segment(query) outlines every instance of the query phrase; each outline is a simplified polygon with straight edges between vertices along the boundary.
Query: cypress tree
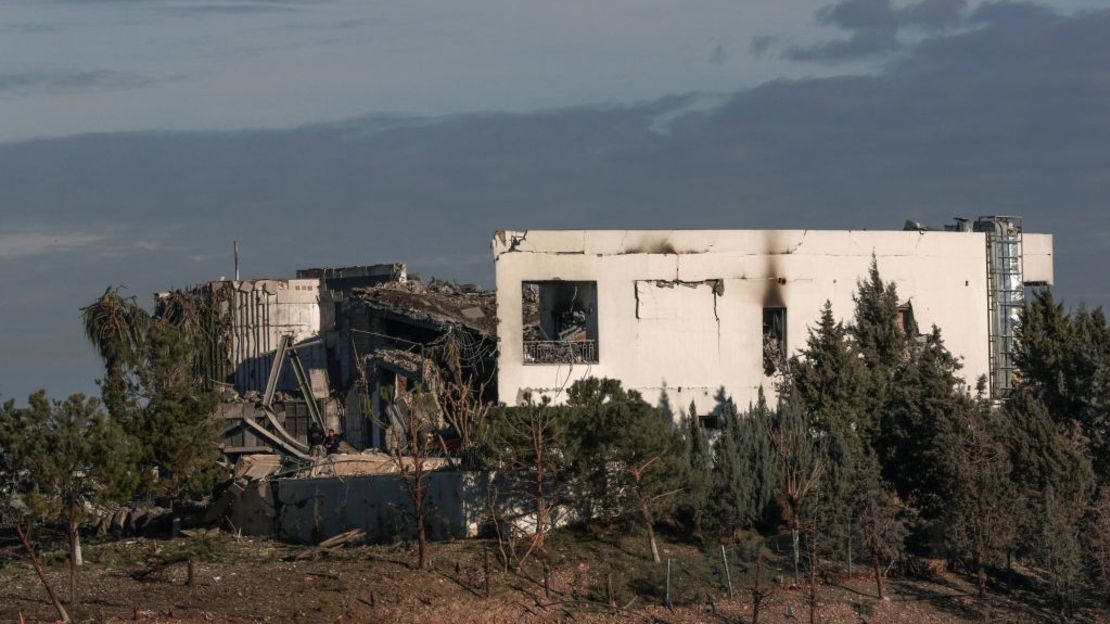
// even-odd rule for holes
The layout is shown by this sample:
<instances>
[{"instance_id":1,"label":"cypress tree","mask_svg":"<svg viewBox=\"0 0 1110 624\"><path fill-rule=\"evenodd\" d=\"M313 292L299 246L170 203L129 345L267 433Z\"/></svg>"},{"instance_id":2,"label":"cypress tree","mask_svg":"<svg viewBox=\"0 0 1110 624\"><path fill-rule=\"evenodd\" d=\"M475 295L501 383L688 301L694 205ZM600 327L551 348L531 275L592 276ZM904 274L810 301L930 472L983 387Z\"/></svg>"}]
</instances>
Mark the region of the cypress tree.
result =
<instances>
[{"instance_id":1,"label":"cypress tree","mask_svg":"<svg viewBox=\"0 0 1110 624\"><path fill-rule=\"evenodd\" d=\"M951 483L950 464L947 453L955 427L953 416L961 410L970 410L969 399L957 391L962 382L957 375L960 365L945 347L939 331L935 327L923 343L912 350L910 356L895 369L887 403L880 421L880 431L876 446L884 477L894 488L900 498L920 511L926 520L938 520L946 505L946 487Z\"/></svg>"},{"instance_id":2,"label":"cypress tree","mask_svg":"<svg viewBox=\"0 0 1110 624\"><path fill-rule=\"evenodd\" d=\"M741 455L746 458L751 488L750 508L752 524L756 524L763 520L769 507L774 501L779 488L779 473L778 459L772 436L775 418L774 412L769 408L762 388L759 388L756 404L750 408L741 422Z\"/></svg>"},{"instance_id":3,"label":"cypress tree","mask_svg":"<svg viewBox=\"0 0 1110 624\"><path fill-rule=\"evenodd\" d=\"M718 533L731 535L742 529L750 526L751 520L750 502L751 498L751 481L746 460L742 453L743 432L738 414L729 398L727 403L719 403L716 410L720 432L713 449L713 463L708 485L708 498L706 506L706 514L711 527Z\"/></svg>"},{"instance_id":4,"label":"cypress tree","mask_svg":"<svg viewBox=\"0 0 1110 624\"><path fill-rule=\"evenodd\" d=\"M860 473L869 441L877 428L876 420L868 408L868 372L842 324L835 322L830 302L825 302L818 325L810 330L806 347L793 361L790 368L792 383L791 390L805 412L810 415L812 426L824 439L826 472L821 482L822 524L827 530L822 542L825 548L837 552L843 552L855 512L855 496L862 477Z\"/></svg>"},{"instance_id":5,"label":"cypress tree","mask_svg":"<svg viewBox=\"0 0 1110 624\"><path fill-rule=\"evenodd\" d=\"M898 327L898 295L894 283L884 283L879 274L877 258L873 255L867 279L858 281L856 294L854 323L848 330L863 357L863 361L871 371L889 376L902 360L906 346L906 330Z\"/></svg>"},{"instance_id":6,"label":"cypress tree","mask_svg":"<svg viewBox=\"0 0 1110 624\"><path fill-rule=\"evenodd\" d=\"M811 416L814 425L826 432L848 429L871 432L875 429L873 413L867 411L867 371L862 357L855 345L849 341L849 333L841 323L835 321L830 303L826 301L816 328L810 329L806 347L791 363L792 389L803 407Z\"/></svg>"},{"instance_id":7,"label":"cypress tree","mask_svg":"<svg viewBox=\"0 0 1110 624\"><path fill-rule=\"evenodd\" d=\"M1019 528L1017 515L1013 512L1023 502L1011 477L1011 465L1005 444L1005 424L997 411L992 408L981 392L985 385L981 381L979 398L975 401L961 401L954 415L955 426L950 430L942 459L950 471L948 480L933 494L944 499L944 527L948 545L974 562L976 579L980 598L985 592L988 566L1011 547Z\"/></svg>"},{"instance_id":8,"label":"cypress tree","mask_svg":"<svg viewBox=\"0 0 1110 624\"><path fill-rule=\"evenodd\" d=\"M684 512L696 534L701 534L709 486L709 480L713 464L707 437L694 403L692 401L684 420L684 439L686 446L687 472L687 486L683 506Z\"/></svg>"},{"instance_id":9,"label":"cypress tree","mask_svg":"<svg viewBox=\"0 0 1110 624\"><path fill-rule=\"evenodd\" d=\"M1082 441L1075 435L1067 435L1054 423L1043 404L1029 390L1019 390L1012 396L1003 409L1010 458L1013 469L1012 478L1021 495L1031 503L1036 503L1043 498L1039 494L1051 488L1059 501L1052 513L1064 515L1068 522L1074 525L1083 517L1095 488L1095 478L1091 462L1087 456ZM1032 507L1027 518L1034 518L1038 515Z\"/></svg>"},{"instance_id":10,"label":"cypress tree","mask_svg":"<svg viewBox=\"0 0 1110 624\"><path fill-rule=\"evenodd\" d=\"M720 407L719 414L723 421L723 428L713 448L713 465L709 481L709 492L706 510L707 521L715 531L728 535L756 526L762 519L766 508L774 499L777 486L777 458L771 440L772 413L768 408L761 389L756 405L751 407L743 414L738 413L730 399Z\"/></svg>"},{"instance_id":11,"label":"cypress tree","mask_svg":"<svg viewBox=\"0 0 1110 624\"><path fill-rule=\"evenodd\" d=\"M851 542L844 547L849 557L857 557L870 561L879 599L884 597L882 577L884 563L897 559L902 553L904 540L908 532L905 521L903 510L896 497L881 477L877 459L873 453L867 451L862 458L858 472L860 479L854 492L853 501L854 520L851 526Z\"/></svg>"},{"instance_id":12,"label":"cypress tree","mask_svg":"<svg viewBox=\"0 0 1110 624\"><path fill-rule=\"evenodd\" d=\"M1078 424L1089 443L1089 455L1100 484L1110 483L1110 330L1101 309L1089 310L1082 307L1070 315L1053 298L1051 291L1042 290L1023 311L1016 344L1015 362L1020 373L1020 388L1028 390L1040 401L1060 429L1068 430L1073 422Z\"/></svg>"}]
</instances>

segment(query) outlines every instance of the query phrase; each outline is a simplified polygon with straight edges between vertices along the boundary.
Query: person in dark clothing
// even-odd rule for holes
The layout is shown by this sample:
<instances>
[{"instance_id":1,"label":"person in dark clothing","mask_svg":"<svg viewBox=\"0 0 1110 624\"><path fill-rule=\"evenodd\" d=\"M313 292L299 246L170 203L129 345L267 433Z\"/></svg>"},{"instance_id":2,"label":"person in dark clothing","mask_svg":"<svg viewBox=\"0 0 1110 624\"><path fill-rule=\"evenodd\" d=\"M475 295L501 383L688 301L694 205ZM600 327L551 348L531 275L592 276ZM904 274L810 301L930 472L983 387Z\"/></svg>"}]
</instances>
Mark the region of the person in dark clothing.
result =
<instances>
[{"instance_id":1,"label":"person in dark clothing","mask_svg":"<svg viewBox=\"0 0 1110 624\"><path fill-rule=\"evenodd\" d=\"M335 454L339 453L339 447L341 440L340 436L333 429L329 429L326 437L324 441L324 448L327 454Z\"/></svg>"}]
</instances>

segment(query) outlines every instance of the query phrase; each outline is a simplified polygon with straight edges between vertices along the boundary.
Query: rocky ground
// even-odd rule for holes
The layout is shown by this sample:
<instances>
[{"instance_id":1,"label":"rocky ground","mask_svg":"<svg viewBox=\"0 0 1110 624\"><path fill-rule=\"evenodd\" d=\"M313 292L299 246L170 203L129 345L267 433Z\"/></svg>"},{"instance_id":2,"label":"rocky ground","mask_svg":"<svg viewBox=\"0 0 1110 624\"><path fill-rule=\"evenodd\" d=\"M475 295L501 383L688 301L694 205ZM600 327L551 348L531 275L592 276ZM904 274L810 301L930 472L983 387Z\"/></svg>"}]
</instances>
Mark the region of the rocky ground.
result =
<instances>
[{"instance_id":1,"label":"rocky ground","mask_svg":"<svg viewBox=\"0 0 1110 624\"><path fill-rule=\"evenodd\" d=\"M652 564L643 558L643 545L633 538L560 532L552 537L542 556L531 556L521 572L505 571L497 564L496 541L470 541L430 545L430 567L414 570L415 550L407 545L359 546L323 551L225 534L169 540L128 539L89 545L80 579L80 604L69 607L74 620L96 622L393 622L426 624L444 622L723 622L752 622L753 562L736 546L730 550L730 570L735 597L730 599L718 549L664 542L663 557L671 560L671 607L666 606L666 564ZM889 579L887 600L877 600L874 582L863 569L855 576L826 577L818 592L817 621L832 624L913 624L971 622L1063 622L1064 618L1030 589L1008 591L996 587L980 600L966 577L941 570L928 579ZM16 549L8 548L0 566L0 623L50 621L56 617L36 576ZM761 586L770 594L761 605L760 623L809 622L808 591L790 584L784 555L765 545L768 561ZM62 551L45 553L49 575L62 597L68 597L68 580ZM1110 615L1088 604L1069 619L1078 622L1110 622ZM194 560L194 585L188 586L186 557ZM490 563L488 598L484 571L487 551ZM616 608L609 607L610 583Z\"/></svg>"}]
</instances>

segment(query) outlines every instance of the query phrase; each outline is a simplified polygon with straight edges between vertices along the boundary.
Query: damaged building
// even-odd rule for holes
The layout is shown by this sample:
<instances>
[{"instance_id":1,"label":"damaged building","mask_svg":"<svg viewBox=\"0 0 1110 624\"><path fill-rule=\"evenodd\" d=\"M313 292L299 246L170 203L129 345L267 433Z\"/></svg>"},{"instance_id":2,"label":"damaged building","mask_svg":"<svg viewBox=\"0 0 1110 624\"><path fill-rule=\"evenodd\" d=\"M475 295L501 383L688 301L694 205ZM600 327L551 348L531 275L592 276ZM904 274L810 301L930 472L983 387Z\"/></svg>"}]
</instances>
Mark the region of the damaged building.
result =
<instances>
[{"instance_id":1,"label":"damaged building","mask_svg":"<svg viewBox=\"0 0 1110 624\"><path fill-rule=\"evenodd\" d=\"M199 361L200 377L224 397L217 414L225 423L223 449L228 458L274 452L302 459L309 457L311 430L336 430L352 450L387 447L385 406L404 390L448 376L481 382L484 400L495 401L495 296L474 286L460 286L436 280L427 285L409 278L403 263L351 267L303 269L290 279L216 280L183 290L155 293L156 313L161 316L195 315L207 345Z\"/></svg>"},{"instance_id":2,"label":"damaged building","mask_svg":"<svg viewBox=\"0 0 1110 624\"><path fill-rule=\"evenodd\" d=\"M306 269L289 279L221 280L156 295L158 315L196 314L208 344L199 366L209 385L225 396L217 414L225 423L222 450L238 467L218 500L236 514L236 523L306 541L356 526L374 540L396 534L406 458L380 452L405 448L399 437L409 390L466 386L478 403L517 405L530 393L562 401L570 384L587 377L613 377L653 402L666 390L673 405L693 404L708 414L721 387L740 405L755 401L761 388L770 395L787 359L801 351L827 300L840 320L850 320L858 287L874 259L884 280L896 284L901 300L895 321L908 335L935 325L943 330L947 347L962 363L961 375L969 385L986 375L993 398L1003 399L1014 383L1013 337L1027 287L1053 283L1052 235L1024 233L1018 217L980 217L935 231L911 222L901 231L727 230L497 232L491 242L497 291L410 276L403 264ZM427 465L448 537L474 534L491 474L464 473L446 422L439 423L439 447ZM336 429L346 442L345 453L323 458L310 457L309 434L314 429ZM439 405L440 417L451 412L446 401Z\"/></svg>"},{"instance_id":3,"label":"damaged building","mask_svg":"<svg viewBox=\"0 0 1110 624\"><path fill-rule=\"evenodd\" d=\"M1053 283L1052 235L1024 233L1019 217L980 217L934 231L913 222L900 231L735 230L497 232L492 242L497 291L433 280L410 279L403 263L300 270L290 279L218 280L189 289L209 342L202 365L204 378L227 397L219 412L227 422L223 448L229 456L268 452L305 456L312 427L337 430L354 450L388 448L389 404L409 389L462 380L475 386L483 401L516 405L529 392L558 400L573 381L589 376L614 378L653 401L666 389L673 403L711 409L722 386L740 405L755 400L760 389L770 393L786 359L800 351L826 300L839 319L851 319L857 285L874 258L884 279L896 284L901 300L897 322L908 332L937 326L943 330L947 346L960 359L968 385L986 375L994 398L1004 398L1013 382L1013 338L1026 287ZM158 307L166 314L184 308L180 290L157 294Z\"/></svg>"},{"instance_id":4,"label":"damaged building","mask_svg":"<svg viewBox=\"0 0 1110 624\"><path fill-rule=\"evenodd\" d=\"M362 446L380 448L387 446L384 430L390 426L385 415L388 404L401 393L418 386L433 387L444 380L476 384L485 401L496 402L496 299L493 292L483 291L472 285L460 286L437 280L426 285L421 282L391 283L355 291L345 299L337 315L338 351L346 364L342 372L343 385L348 388L346 407L349 440L357 440Z\"/></svg>"},{"instance_id":5,"label":"damaged building","mask_svg":"<svg viewBox=\"0 0 1110 624\"><path fill-rule=\"evenodd\" d=\"M499 353L497 362L499 395L504 403L516 404L529 392L560 400L571 383L585 377L612 377L654 401L665 388L675 406L694 402L700 411L712 408L717 390L723 387L740 406L756 400L758 390L773 391L773 378L786 358L799 352L827 300L838 318L851 319L858 280L865 278L873 257L884 280L895 283L902 303L897 321L906 329L941 327L948 348L961 360L964 379L972 385L981 374L989 379L992 397L1003 398L1013 382L1013 335L1026 286L1053 283L1052 235L1023 233L1020 218L983 217L973 222L965 220L938 232L913 224L901 231L834 231L794 230L552 231L498 232L491 242L496 274Z\"/></svg>"}]
</instances>

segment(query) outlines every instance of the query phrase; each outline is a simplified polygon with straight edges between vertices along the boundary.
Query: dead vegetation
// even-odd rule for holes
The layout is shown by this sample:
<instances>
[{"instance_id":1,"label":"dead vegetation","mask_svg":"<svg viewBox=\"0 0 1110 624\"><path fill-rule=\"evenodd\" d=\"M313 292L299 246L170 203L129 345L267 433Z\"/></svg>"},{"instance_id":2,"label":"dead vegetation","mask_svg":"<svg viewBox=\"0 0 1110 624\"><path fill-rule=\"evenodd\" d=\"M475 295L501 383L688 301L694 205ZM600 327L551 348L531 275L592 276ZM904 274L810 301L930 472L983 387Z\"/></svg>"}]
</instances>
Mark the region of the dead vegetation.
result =
<instances>
[{"instance_id":1,"label":"dead vegetation","mask_svg":"<svg viewBox=\"0 0 1110 624\"><path fill-rule=\"evenodd\" d=\"M516 570L490 565L492 544L479 540L428 544L428 567L417 570L410 565L415 545L404 544L305 549L264 540L239 539L224 533L169 540L124 540L88 546L84 604L73 609L73 621L118 622L514 622L754 622L753 603L758 595L760 622L805 621L811 592L805 582L793 583L789 539L725 545L729 571L726 576L720 545L706 546L660 540L661 556L672 563L668 589L666 566L653 565L642 556L642 537L619 531L600 533L562 528L548 534L548 548ZM877 599L869 575L826 575L816 588L818 621L833 624L910 624L972 622L1059 622L1058 616L1033 593L992 589L978 599L973 577L942 571L925 579L890 579L887 600ZM27 563L11 558L0 569L0 622L51 621L57 616ZM58 580L64 575L64 553L46 553L47 574ZM1089 608L1076 614L1074 622L1101 622L1108 616Z\"/></svg>"}]
</instances>

